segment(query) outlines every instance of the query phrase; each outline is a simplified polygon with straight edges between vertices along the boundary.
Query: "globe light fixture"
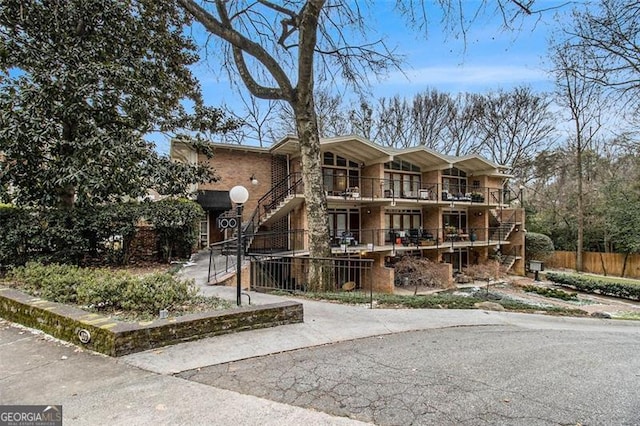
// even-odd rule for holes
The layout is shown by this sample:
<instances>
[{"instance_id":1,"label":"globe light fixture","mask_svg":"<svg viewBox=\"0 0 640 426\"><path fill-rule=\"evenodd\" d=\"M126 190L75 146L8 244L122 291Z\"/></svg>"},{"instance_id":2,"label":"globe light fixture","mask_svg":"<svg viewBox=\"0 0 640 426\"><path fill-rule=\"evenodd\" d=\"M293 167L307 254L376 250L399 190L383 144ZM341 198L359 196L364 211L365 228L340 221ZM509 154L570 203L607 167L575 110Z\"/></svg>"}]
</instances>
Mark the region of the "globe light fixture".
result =
<instances>
[{"instance_id":1,"label":"globe light fixture","mask_svg":"<svg viewBox=\"0 0 640 426\"><path fill-rule=\"evenodd\" d=\"M234 204L240 205L245 204L249 197L249 191L243 186L239 185L233 187L229 192L229 196L231 200Z\"/></svg>"},{"instance_id":2,"label":"globe light fixture","mask_svg":"<svg viewBox=\"0 0 640 426\"><path fill-rule=\"evenodd\" d=\"M243 186L239 185L233 187L229 192L229 196L232 202L236 204L237 212L237 265L236 276L237 298L237 306L241 306L241 279L242 257L243 240L242 229L242 220L243 204L249 199L249 191Z\"/></svg>"}]
</instances>

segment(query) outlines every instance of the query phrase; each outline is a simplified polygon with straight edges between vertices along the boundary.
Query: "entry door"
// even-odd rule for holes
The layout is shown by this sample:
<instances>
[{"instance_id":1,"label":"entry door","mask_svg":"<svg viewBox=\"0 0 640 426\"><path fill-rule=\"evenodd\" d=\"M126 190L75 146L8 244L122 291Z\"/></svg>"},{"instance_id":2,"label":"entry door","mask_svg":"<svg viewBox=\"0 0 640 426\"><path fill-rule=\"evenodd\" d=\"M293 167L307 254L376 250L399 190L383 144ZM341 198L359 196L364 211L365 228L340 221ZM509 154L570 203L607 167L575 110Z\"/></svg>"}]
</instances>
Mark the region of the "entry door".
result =
<instances>
[{"instance_id":1,"label":"entry door","mask_svg":"<svg viewBox=\"0 0 640 426\"><path fill-rule=\"evenodd\" d=\"M225 211L221 210L219 211L212 211L208 212L207 217L209 220L209 243L212 244L216 242L224 241L224 231L221 231L217 226L217 218Z\"/></svg>"},{"instance_id":2,"label":"entry door","mask_svg":"<svg viewBox=\"0 0 640 426\"><path fill-rule=\"evenodd\" d=\"M468 251L465 249L457 249L452 253L447 252L443 253L443 262L452 264L453 273L462 272L463 268L468 267Z\"/></svg>"}]
</instances>

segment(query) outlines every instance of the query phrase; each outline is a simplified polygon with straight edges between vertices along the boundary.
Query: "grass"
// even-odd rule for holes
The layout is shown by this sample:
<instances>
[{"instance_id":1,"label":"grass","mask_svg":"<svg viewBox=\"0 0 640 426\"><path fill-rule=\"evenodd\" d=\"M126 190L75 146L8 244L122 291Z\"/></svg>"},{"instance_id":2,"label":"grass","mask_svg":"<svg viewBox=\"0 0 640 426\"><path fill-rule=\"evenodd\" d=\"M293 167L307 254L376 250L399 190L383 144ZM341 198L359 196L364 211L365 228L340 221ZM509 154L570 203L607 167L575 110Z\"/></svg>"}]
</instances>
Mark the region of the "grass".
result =
<instances>
[{"instance_id":1,"label":"grass","mask_svg":"<svg viewBox=\"0 0 640 426\"><path fill-rule=\"evenodd\" d=\"M619 312L614 315L613 318L617 319L630 320L636 320L640 321L640 312L632 311L628 311L624 312Z\"/></svg>"}]
</instances>

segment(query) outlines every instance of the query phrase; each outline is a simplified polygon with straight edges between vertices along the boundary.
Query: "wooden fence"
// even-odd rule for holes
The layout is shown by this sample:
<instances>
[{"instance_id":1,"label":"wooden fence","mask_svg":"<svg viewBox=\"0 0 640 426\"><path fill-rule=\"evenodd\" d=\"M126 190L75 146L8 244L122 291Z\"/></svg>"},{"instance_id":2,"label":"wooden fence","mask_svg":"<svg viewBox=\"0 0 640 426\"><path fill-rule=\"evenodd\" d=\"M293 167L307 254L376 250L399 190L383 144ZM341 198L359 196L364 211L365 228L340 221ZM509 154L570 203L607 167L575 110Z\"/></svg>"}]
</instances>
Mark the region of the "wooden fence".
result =
<instances>
[{"instance_id":1,"label":"wooden fence","mask_svg":"<svg viewBox=\"0 0 640 426\"><path fill-rule=\"evenodd\" d=\"M583 272L614 276L622 276L624 266L624 277L631 278L640 278L640 254L636 254L628 255L625 268L625 254L615 253L583 252ZM558 268L575 269L576 263L576 252L556 251L551 259L544 263L549 268Z\"/></svg>"}]
</instances>

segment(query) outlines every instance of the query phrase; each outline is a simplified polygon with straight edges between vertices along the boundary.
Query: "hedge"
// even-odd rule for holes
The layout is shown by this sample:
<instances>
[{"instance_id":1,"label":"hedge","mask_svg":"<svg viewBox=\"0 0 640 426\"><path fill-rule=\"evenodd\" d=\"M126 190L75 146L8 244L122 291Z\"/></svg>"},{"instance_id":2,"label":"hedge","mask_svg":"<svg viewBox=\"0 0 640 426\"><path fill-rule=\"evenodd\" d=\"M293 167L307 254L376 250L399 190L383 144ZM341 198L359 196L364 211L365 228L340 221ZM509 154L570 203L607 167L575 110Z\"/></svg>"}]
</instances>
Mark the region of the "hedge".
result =
<instances>
[{"instance_id":1,"label":"hedge","mask_svg":"<svg viewBox=\"0 0 640 426\"><path fill-rule=\"evenodd\" d=\"M175 252L189 254L198 241L199 219L205 213L197 203L187 200L166 199L158 202L126 203L113 203L64 209L29 209L0 204L0 223L2 227L0 234L0 270L24 265L28 262L54 263L79 265L86 264L126 264L129 259L129 249L136 232L137 226L141 219L154 226L160 246L159 251L163 261L169 261Z\"/></svg>"},{"instance_id":2,"label":"hedge","mask_svg":"<svg viewBox=\"0 0 640 426\"><path fill-rule=\"evenodd\" d=\"M580 291L634 300L640 300L640 285L630 283L605 281L594 277L588 276L563 274L559 273L548 272L546 275L547 279L561 286L568 287Z\"/></svg>"}]
</instances>

